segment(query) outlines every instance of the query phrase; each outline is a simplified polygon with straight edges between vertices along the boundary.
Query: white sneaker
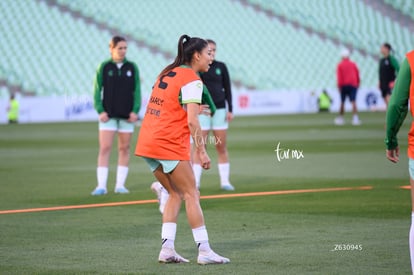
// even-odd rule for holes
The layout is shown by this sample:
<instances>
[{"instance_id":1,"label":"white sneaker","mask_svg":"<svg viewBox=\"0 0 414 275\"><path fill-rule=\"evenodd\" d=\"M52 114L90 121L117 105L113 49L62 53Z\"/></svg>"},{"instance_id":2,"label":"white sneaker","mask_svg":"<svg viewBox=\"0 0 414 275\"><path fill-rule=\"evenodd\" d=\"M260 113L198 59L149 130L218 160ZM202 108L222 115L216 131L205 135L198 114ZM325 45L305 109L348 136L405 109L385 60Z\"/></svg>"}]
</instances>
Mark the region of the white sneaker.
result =
<instances>
[{"instance_id":1,"label":"white sneaker","mask_svg":"<svg viewBox=\"0 0 414 275\"><path fill-rule=\"evenodd\" d=\"M339 116L335 118L334 123L336 125L344 125L345 123L344 118L341 116Z\"/></svg>"},{"instance_id":2,"label":"white sneaker","mask_svg":"<svg viewBox=\"0 0 414 275\"><path fill-rule=\"evenodd\" d=\"M189 261L190 260L186 259L178 254L174 249L168 248L162 248L159 255L159 262L162 263L188 263Z\"/></svg>"},{"instance_id":3,"label":"white sneaker","mask_svg":"<svg viewBox=\"0 0 414 275\"><path fill-rule=\"evenodd\" d=\"M358 116L354 116L352 121L352 125L356 126L361 125L361 121L359 120Z\"/></svg>"},{"instance_id":4,"label":"white sneaker","mask_svg":"<svg viewBox=\"0 0 414 275\"><path fill-rule=\"evenodd\" d=\"M169 195L166 189L162 186L160 182L156 181L157 182L153 182L151 186L151 190L157 195L157 198L159 202L159 211L163 214L167 200L168 200Z\"/></svg>"},{"instance_id":5,"label":"white sneaker","mask_svg":"<svg viewBox=\"0 0 414 275\"><path fill-rule=\"evenodd\" d=\"M230 262L230 260L215 253L214 251L210 250L211 251L206 253L202 252L199 252L197 263L201 265L214 264L225 264Z\"/></svg>"}]
</instances>

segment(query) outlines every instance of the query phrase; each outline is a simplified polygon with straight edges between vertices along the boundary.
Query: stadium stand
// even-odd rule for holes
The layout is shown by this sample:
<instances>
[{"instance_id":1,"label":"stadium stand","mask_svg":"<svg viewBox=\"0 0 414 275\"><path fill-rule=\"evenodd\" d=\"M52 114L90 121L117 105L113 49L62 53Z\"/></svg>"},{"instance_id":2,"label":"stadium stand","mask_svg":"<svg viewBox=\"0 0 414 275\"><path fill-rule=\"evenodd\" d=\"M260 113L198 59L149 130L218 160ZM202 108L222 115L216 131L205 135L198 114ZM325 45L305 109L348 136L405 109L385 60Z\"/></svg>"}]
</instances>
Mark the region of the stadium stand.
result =
<instances>
[{"instance_id":1,"label":"stadium stand","mask_svg":"<svg viewBox=\"0 0 414 275\"><path fill-rule=\"evenodd\" d=\"M378 51L378 46L386 39L392 42L396 49L404 48L411 39L412 35L408 29L400 26L397 22L393 22L388 18L382 16L380 12L376 11L365 5L363 1L355 0L339 1L341 0L328 0L308 1L296 0L284 1L248 0L249 3L261 6L264 9L275 13L301 25L322 33L331 38L341 40L342 43L350 44L353 48L362 50L367 53L375 56ZM405 1L413 4L407 4L414 6L414 2L410 1Z\"/></svg>"},{"instance_id":2,"label":"stadium stand","mask_svg":"<svg viewBox=\"0 0 414 275\"><path fill-rule=\"evenodd\" d=\"M241 88L268 90L311 90L335 87L335 68L339 58L339 51L345 45L353 50L352 57L361 68L362 86L375 88L377 81L377 64L379 45L385 41L391 42L397 50L397 56L401 59L404 53L412 48L412 32L391 19L384 16L362 1L354 0L345 1L335 0L305 1L298 0L282 1L250 0L234 0L188 1L178 7L176 1L143 1L126 0L119 2L111 0L30 0L24 1L2 0L0 4L0 13L2 17L0 49L5 57L0 65L0 85L9 91L17 90L36 95L83 95L91 93L96 66L108 56L108 41L113 34L125 35L129 41L128 57L138 63L141 73L143 92L149 93L157 74L175 56L177 39L183 33L215 39L218 43L218 58L226 62L229 68L234 86ZM392 1L394 6L404 10L412 8L411 1Z\"/></svg>"},{"instance_id":3,"label":"stadium stand","mask_svg":"<svg viewBox=\"0 0 414 275\"><path fill-rule=\"evenodd\" d=\"M411 17L413 20L414 18L414 1L408 0L385 0L383 1L392 6L396 9L400 11L404 14Z\"/></svg>"}]
</instances>

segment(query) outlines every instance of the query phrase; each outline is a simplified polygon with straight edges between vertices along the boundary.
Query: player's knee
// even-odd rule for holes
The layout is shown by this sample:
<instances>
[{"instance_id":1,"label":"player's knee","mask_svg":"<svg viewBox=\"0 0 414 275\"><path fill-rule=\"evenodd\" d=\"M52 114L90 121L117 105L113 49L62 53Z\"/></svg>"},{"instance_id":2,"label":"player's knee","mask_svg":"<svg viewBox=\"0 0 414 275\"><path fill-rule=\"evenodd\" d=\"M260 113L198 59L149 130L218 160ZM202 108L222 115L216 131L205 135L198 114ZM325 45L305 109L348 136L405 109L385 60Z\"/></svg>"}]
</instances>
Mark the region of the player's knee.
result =
<instances>
[{"instance_id":1,"label":"player's knee","mask_svg":"<svg viewBox=\"0 0 414 275\"><path fill-rule=\"evenodd\" d=\"M119 152L124 153L129 153L130 149L130 148L129 144L122 144L124 145L120 145L119 148Z\"/></svg>"},{"instance_id":2,"label":"player's knee","mask_svg":"<svg viewBox=\"0 0 414 275\"><path fill-rule=\"evenodd\" d=\"M197 188L195 186L194 189L187 191L183 194L183 200L188 201L198 201L199 199L199 193Z\"/></svg>"},{"instance_id":3,"label":"player's knee","mask_svg":"<svg viewBox=\"0 0 414 275\"><path fill-rule=\"evenodd\" d=\"M107 145L102 145L101 147L100 145L99 152L101 155L105 155L110 154L112 147L113 146Z\"/></svg>"},{"instance_id":4,"label":"player's knee","mask_svg":"<svg viewBox=\"0 0 414 275\"><path fill-rule=\"evenodd\" d=\"M216 149L217 153L221 154L224 155L222 154L227 154L227 148L226 143L222 142L217 144L216 145Z\"/></svg>"},{"instance_id":5,"label":"player's knee","mask_svg":"<svg viewBox=\"0 0 414 275\"><path fill-rule=\"evenodd\" d=\"M169 199L176 201L182 201L183 199L183 198L179 193L174 190L171 190L169 193Z\"/></svg>"}]
</instances>

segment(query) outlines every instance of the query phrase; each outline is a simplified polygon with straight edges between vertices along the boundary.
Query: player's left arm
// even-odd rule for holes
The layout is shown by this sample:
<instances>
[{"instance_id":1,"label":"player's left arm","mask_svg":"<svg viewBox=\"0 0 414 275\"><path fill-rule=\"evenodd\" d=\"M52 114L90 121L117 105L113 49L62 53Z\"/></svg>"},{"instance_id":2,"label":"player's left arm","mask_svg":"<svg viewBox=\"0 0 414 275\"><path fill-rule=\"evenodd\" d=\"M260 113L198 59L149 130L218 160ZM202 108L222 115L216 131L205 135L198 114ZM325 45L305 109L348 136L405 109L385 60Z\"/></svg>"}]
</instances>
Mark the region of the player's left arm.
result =
<instances>
[{"instance_id":1,"label":"player's left arm","mask_svg":"<svg viewBox=\"0 0 414 275\"><path fill-rule=\"evenodd\" d=\"M408 112L408 103L410 91L411 76L411 72L410 67L406 58L403 62L395 83L394 90L391 96L386 116L386 136L385 141L387 152L387 158L393 162L397 162L399 153L397 135L400 128Z\"/></svg>"},{"instance_id":2,"label":"player's left arm","mask_svg":"<svg viewBox=\"0 0 414 275\"><path fill-rule=\"evenodd\" d=\"M222 70L223 78L223 85L225 94L225 98L227 103L228 111L226 119L230 122L233 118L233 110L232 99L231 82L228 70L225 64L223 63L222 62L223 66Z\"/></svg>"},{"instance_id":3,"label":"player's left arm","mask_svg":"<svg viewBox=\"0 0 414 275\"><path fill-rule=\"evenodd\" d=\"M141 105L141 89L140 76L138 66L134 63L132 63L134 68L135 73L134 76L135 83L134 98L133 108L131 113L130 114L129 122L133 122L137 120L138 120L138 115L137 115L140 109Z\"/></svg>"},{"instance_id":4,"label":"player's left arm","mask_svg":"<svg viewBox=\"0 0 414 275\"><path fill-rule=\"evenodd\" d=\"M360 75L359 70L357 64L355 64L355 68L357 77L357 88L359 88L361 79L360 80Z\"/></svg>"},{"instance_id":5,"label":"player's left arm","mask_svg":"<svg viewBox=\"0 0 414 275\"><path fill-rule=\"evenodd\" d=\"M213 116L216 111L216 106L206 85L204 84L203 83L202 100L202 104L207 104L209 108L210 112L210 115Z\"/></svg>"},{"instance_id":6,"label":"player's left arm","mask_svg":"<svg viewBox=\"0 0 414 275\"><path fill-rule=\"evenodd\" d=\"M393 67L397 76L398 72L399 74L400 66L398 60L392 55L390 56L391 64Z\"/></svg>"}]
</instances>

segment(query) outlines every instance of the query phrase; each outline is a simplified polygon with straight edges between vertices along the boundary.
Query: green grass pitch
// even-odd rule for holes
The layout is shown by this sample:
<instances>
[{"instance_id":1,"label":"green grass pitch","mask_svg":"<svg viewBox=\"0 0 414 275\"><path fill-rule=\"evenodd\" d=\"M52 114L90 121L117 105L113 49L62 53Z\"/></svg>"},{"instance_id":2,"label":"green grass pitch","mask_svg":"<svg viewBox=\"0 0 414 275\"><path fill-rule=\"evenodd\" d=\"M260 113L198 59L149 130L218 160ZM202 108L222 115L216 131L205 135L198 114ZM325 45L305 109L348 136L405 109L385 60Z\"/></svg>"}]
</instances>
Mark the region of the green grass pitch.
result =
<instances>
[{"instance_id":1,"label":"green grass pitch","mask_svg":"<svg viewBox=\"0 0 414 275\"><path fill-rule=\"evenodd\" d=\"M0 274L392 274L410 274L408 235L410 223L410 191L398 188L408 184L408 176L406 150L408 121L403 127L399 136L401 145L401 162L396 165L385 160L384 133L385 113L361 113L363 125L356 127L349 125L338 127L332 126L334 114L288 115L248 117L237 117L231 125L228 140L231 163L231 179L237 193L338 187L373 186L373 190L359 190L203 200L202 205L213 249L231 259L228 265L198 266L196 262L197 251L183 209L179 220L176 244L177 251L191 260L191 264L173 265L158 264L161 218L156 204L138 205L45 212L0 215ZM61 123L56 124L0 125L0 210L129 201L155 198L149 188L153 178L143 160L132 155L127 186L132 194L124 195L113 195L116 161L116 154L112 155L108 187L109 195L94 198L89 194L95 186L97 148L97 123ZM218 175L214 149L210 146L209 151L213 161L212 170L203 173L201 195L224 194L219 188ZM280 142L279 148L302 151L304 158L278 160L275 150ZM130 151L135 148L136 132ZM335 251L343 246L345 250Z\"/></svg>"}]
</instances>

